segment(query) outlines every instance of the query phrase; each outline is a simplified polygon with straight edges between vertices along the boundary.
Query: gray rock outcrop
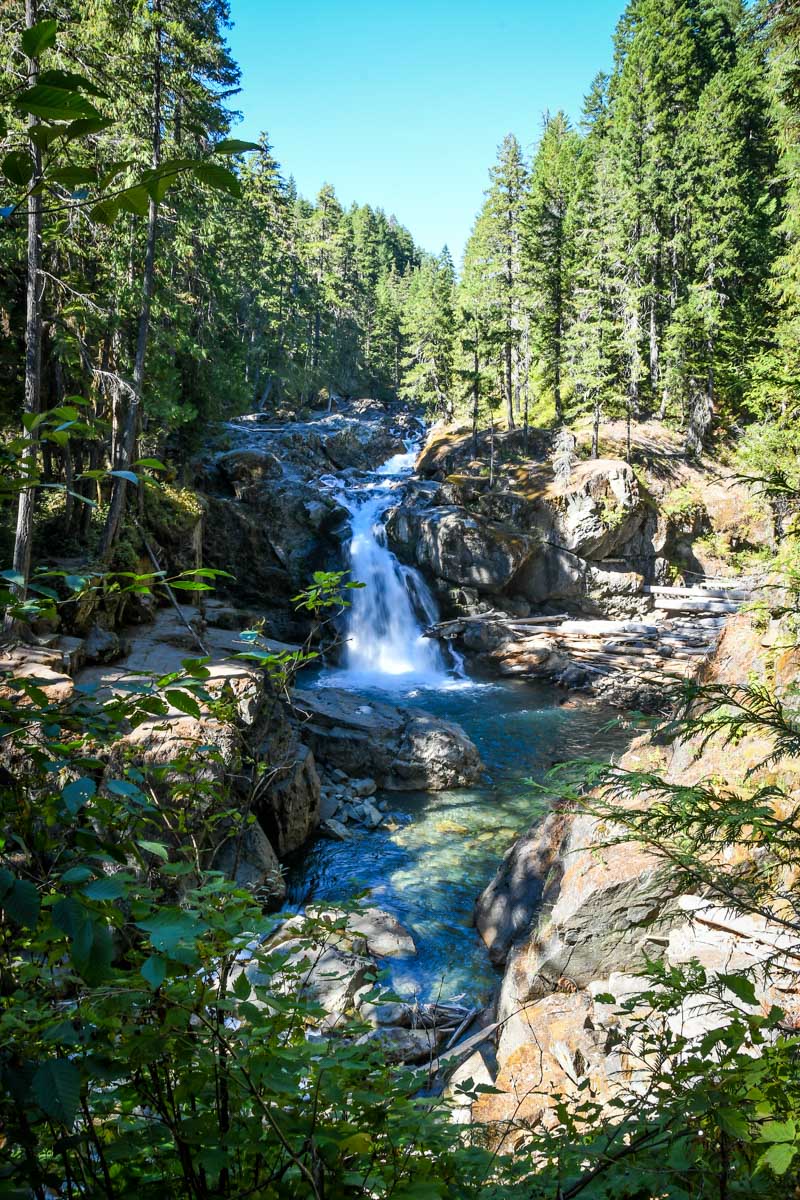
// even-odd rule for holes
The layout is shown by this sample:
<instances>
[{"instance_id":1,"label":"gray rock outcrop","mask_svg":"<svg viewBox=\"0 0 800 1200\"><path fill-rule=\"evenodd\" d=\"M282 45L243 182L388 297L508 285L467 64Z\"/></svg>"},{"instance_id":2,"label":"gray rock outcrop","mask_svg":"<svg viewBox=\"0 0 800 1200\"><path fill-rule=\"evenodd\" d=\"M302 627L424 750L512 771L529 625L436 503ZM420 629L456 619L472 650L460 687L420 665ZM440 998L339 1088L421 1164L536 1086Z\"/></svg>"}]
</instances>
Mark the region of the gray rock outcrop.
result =
<instances>
[{"instance_id":1,"label":"gray rock outcrop","mask_svg":"<svg viewBox=\"0 0 800 1200\"><path fill-rule=\"evenodd\" d=\"M476 747L457 724L434 717L418 710L365 700L350 692L332 687L315 690L294 689L293 706L301 737L321 763L356 776L371 776L381 788L398 791L437 790L470 785L480 777L482 766Z\"/></svg>"}]
</instances>

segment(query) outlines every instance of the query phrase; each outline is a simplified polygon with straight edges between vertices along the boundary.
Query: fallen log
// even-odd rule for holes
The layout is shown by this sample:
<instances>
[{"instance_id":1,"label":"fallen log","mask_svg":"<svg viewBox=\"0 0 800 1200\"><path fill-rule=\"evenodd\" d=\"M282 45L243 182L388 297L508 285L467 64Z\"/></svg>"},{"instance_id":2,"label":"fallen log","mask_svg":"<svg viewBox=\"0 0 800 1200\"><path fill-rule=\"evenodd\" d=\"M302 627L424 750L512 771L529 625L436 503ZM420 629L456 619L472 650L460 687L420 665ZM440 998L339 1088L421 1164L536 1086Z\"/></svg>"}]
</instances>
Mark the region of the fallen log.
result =
<instances>
[{"instance_id":1,"label":"fallen log","mask_svg":"<svg viewBox=\"0 0 800 1200\"><path fill-rule=\"evenodd\" d=\"M709 587L696 586L684 588L675 586L657 585L645 585L644 590L645 594L702 599L707 598L716 598L732 600L741 599L746 601L752 594L752 590L739 587Z\"/></svg>"},{"instance_id":2,"label":"fallen log","mask_svg":"<svg viewBox=\"0 0 800 1200\"><path fill-rule=\"evenodd\" d=\"M694 612L711 615L733 613L738 612L741 606L731 601L696 599L684 599L676 597L656 597L654 604L656 609L675 612Z\"/></svg>"},{"instance_id":3,"label":"fallen log","mask_svg":"<svg viewBox=\"0 0 800 1200\"><path fill-rule=\"evenodd\" d=\"M445 1050L436 1058L431 1061L427 1069L430 1076L437 1074L443 1064L450 1060L466 1056L468 1052L484 1042L489 1041L499 1027L499 1023L493 1023L473 1035L465 1041L458 1043L451 1048Z\"/></svg>"}]
</instances>

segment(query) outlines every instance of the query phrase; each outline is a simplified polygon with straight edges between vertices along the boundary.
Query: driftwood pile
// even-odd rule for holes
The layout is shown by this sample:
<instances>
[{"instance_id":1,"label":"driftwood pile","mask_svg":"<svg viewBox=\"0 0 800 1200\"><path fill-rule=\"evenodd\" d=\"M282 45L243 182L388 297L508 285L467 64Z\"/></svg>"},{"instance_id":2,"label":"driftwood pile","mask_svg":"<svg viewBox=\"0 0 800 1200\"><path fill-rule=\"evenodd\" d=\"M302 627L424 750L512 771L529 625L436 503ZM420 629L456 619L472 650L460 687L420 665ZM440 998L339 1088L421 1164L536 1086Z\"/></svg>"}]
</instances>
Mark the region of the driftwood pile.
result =
<instances>
[{"instance_id":1,"label":"driftwood pile","mask_svg":"<svg viewBox=\"0 0 800 1200\"><path fill-rule=\"evenodd\" d=\"M646 586L645 591L652 601L652 615L645 620L606 620L572 619L567 613L516 618L495 610L436 624L428 629L425 635L451 641L462 636L474 623L483 623L491 634L489 655L506 675L554 676L567 682L570 668L591 678L632 677L643 684L662 684L670 680L679 681L694 677L701 661L714 649L724 620L754 596L754 586L747 580L730 584L715 580L707 585L690 587Z\"/></svg>"}]
</instances>

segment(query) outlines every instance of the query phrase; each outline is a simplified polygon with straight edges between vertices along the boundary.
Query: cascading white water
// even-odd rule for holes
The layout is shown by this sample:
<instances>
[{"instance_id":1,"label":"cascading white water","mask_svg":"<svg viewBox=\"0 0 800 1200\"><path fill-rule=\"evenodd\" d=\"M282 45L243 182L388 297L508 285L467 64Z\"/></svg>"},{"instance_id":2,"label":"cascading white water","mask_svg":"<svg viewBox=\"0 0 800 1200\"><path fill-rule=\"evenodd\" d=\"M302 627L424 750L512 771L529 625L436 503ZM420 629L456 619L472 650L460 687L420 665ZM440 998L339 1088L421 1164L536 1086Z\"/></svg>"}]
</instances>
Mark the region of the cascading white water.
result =
<instances>
[{"instance_id":1,"label":"cascading white water","mask_svg":"<svg viewBox=\"0 0 800 1200\"><path fill-rule=\"evenodd\" d=\"M339 501L351 513L350 569L352 578L367 586L350 592L351 608L348 614L343 668L329 676L331 682L356 688L370 686L405 688L420 686L444 686L452 676L444 662L437 640L423 637L424 628L439 619L435 600L419 572L400 563L388 547L382 517L390 506L400 482L412 472L417 450L410 446L406 453L395 455L376 471L371 479L336 494Z\"/></svg>"}]
</instances>

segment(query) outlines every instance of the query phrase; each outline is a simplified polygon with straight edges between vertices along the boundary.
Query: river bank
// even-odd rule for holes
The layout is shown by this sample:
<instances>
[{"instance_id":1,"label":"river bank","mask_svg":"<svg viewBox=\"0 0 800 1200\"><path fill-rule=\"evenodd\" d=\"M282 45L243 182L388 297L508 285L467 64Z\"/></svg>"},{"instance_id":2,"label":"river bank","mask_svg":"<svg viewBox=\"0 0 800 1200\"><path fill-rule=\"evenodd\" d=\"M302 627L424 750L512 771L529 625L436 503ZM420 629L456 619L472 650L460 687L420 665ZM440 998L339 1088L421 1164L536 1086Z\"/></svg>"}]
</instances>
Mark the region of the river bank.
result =
<instances>
[{"instance_id":1,"label":"river bank","mask_svg":"<svg viewBox=\"0 0 800 1200\"><path fill-rule=\"evenodd\" d=\"M500 493L494 492L492 517L485 516L486 488L442 475L441 437L435 433L421 455L420 423L409 413L363 402L344 411L276 427L257 414L229 424L198 470L204 493L191 539L201 562L233 571L226 599L142 615L140 624L116 626L102 595L90 596L79 617L85 638L56 635L38 653L52 689L91 688L102 697L145 677L177 670L186 654L209 653L214 694L232 696L236 713L228 720L176 712L147 721L125 736L123 748L145 771L158 770L171 758L211 747L240 812L257 818L247 833L230 821L207 860L257 892L269 907L361 904L379 908L406 930L415 948L380 962L391 985L406 998L425 1002L460 997L471 1006L491 1005L510 946L534 922L546 885L541 864L559 862L558 841L534 853L533 877L515 849L547 814L548 800L540 785L552 764L619 756L631 740L625 722L592 695L592 654L600 661L619 650L592 629L581 671L542 671L542 656L528 645L505 670L522 622L549 654L580 621L641 621L668 587L648 581L664 577L668 545L680 544L685 559L705 528L700 516L661 509L625 463L586 463L560 491L551 484L521 503L515 445L509 445L505 518L497 520ZM289 600L315 570L343 570L367 585L352 592L340 629L342 647L324 668L304 673L291 703L272 697L259 668L236 658L251 646L240 634L256 622L264 650L290 654L307 628ZM502 859L521 875L519 902L499 916L484 897L474 922L472 908ZM520 580L548 577L566 555L587 557L568 588L542 597L538 606L519 592ZM659 710L668 707L671 652L655 659L642 632L621 638L627 659L632 638L645 643L647 685ZM684 656L683 677L691 676L713 648L723 615L714 613L703 644ZM244 762L268 773L255 805L242 779ZM352 1004L364 965L359 959L334 1003ZM444 614L462 641L426 636ZM499 631L501 654L493 658L485 631ZM622 701L632 706L642 695L641 681ZM550 470L542 454L528 476ZM461 504L439 503L456 486ZM413 538L404 522L408 513L420 526Z\"/></svg>"}]
</instances>

